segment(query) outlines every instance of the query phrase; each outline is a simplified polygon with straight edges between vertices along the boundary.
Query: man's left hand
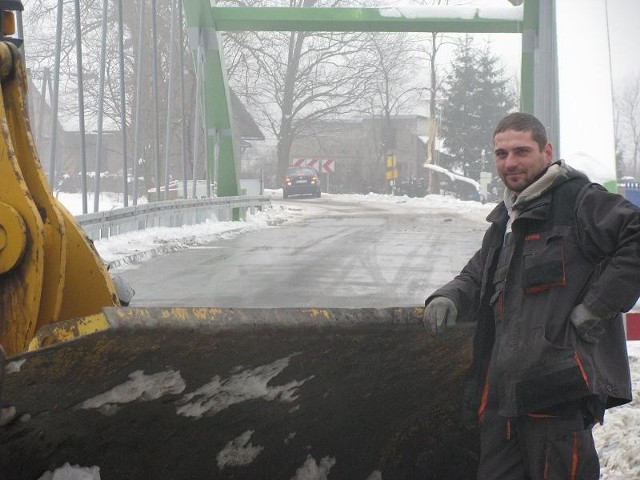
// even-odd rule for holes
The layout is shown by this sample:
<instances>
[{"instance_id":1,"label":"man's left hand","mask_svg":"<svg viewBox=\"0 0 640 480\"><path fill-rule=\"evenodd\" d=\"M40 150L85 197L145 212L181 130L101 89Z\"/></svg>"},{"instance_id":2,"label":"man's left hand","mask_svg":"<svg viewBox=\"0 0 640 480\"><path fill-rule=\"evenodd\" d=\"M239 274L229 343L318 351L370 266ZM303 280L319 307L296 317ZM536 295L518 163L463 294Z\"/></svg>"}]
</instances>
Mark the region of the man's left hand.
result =
<instances>
[{"instance_id":1,"label":"man's left hand","mask_svg":"<svg viewBox=\"0 0 640 480\"><path fill-rule=\"evenodd\" d=\"M601 319L588 309L582 303L573 308L569 315L569 319L576 329L579 337L583 340L588 343L596 344L604 333L604 329L601 323Z\"/></svg>"}]
</instances>

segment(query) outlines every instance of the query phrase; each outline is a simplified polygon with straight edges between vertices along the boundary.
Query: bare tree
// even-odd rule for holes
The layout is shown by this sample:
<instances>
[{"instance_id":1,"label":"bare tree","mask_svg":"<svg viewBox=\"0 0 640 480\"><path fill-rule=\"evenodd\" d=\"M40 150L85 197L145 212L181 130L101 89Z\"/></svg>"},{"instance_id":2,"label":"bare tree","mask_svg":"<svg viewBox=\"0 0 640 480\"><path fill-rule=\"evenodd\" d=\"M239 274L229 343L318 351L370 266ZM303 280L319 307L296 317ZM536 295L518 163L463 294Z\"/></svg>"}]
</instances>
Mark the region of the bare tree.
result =
<instances>
[{"instance_id":1,"label":"bare tree","mask_svg":"<svg viewBox=\"0 0 640 480\"><path fill-rule=\"evenodd\" d=\"M374 33L368 35L365 44L369 56L367 69L371 71L367 96L367 113L381 121L372 123L372 128L380 130L371 133L379 138L374 147L375 164L361 170L369 175L378 176L385 171L385 162L387 157L395 153L397 140L393 121L399 114L413 112L425 89L424 83L416 72L420 71L423 60L420 55L419 38L405 33ZM381 183L377 178L367 178L365 183L369 185L377 185ZM416 167L405 164L405 170L415 173Z\"/></svg>"},{"instance_id":2,"label":"bare tree","mask_svg":"<svg viewBox=\"0 0 640 480\"><path fill-rule=\"evenodd\" d=\"M438 95L442 89L443 81L439 72L438 55L445 45L453 45L454 41L452 39L440 32L431 32L429 45L425 50L429 66L430 83L428 88L429 90L429 118L435 118L436 116ZM414 2L424 6L446 6L450 4L449 0L414 0Z\"/></svg>"},{"instance_id":3,"label":"bare tree","mask_svg":"<svg viewBox=\"0 0 640 480\"><path fill-rule=\"evenodd\" d=\"M186 37L180 45L171 41L172 20L177 16L175 0L123 0L123 35L120 39L118 0L107 0L107 25L104 73L104 95L100 101L100 79L102 40L102 20L104 0L83 0L80 4L80 27L82 42L84 113L88 121L86 125L88 131L95 131L98 110L102 108L106 130L120 130L120 117L124 114L127 131L127 142L132 162L141 162L139 174L143 175L149 187L157 173L153 167L158 158L161 164L160 175L164 173L168 147L166 133L169 122L171 153L176 160L183 155L179 151L185 141L186 156L190 162L191 139L193 135L195 80L194 70ZM24 18L27 62L32 80L38 85L43 77L50 77L48 73L59 67L60 79L60 94L59 111L62 119L77 118L79 111L77 97L79 89L77 71L75 26L77 21L73 2L63 1L60 62L55 66L56 24L59 0L25 0ZM174 63L183 55L184 70L179 73L175 64L172 73L181 81L174 81L169 92L170 60L173 54ZM120 73L120 41L124 46L124 113L120 99L121 86ZM184 84L188 101L186 113L181 112L181 89ZM169 165L174 172L182 169L177 160ZM134 146L134 125L139 122L137 141ZM170 118L165 114L169 109L169 101L173 113ZM155 70L153 64L154 56L156 60Z\"/></svg>"},{"instance_id":4,"label":"bare tree","mask_svg":"<svg viewBox=\"0 0 640 480\"><path fill-rule=\"evenodd\" d=\"M436 145L436 140L438 128L437 118L438 110L438 100L441 96L444 86L444 76L441 72L441 65L439 64L440 54L447 45L454 45L455 41L451 37L440 32L430 32L429 37L429 42L424 51L428 61L429 82L428 89L429 93L428 110L429 123L428 126L428 142L425 154L425 163L437 164ZM438 183L435 176L431 170L425 172L427 179L429 191L436 194L439 190ZM414 2L424 6L446 6L450 4L450 0L413 0ZM454 4L463 4L468 3L463 0L459 0Z\"/></svg>"},{"instance_id":5,"label":"bare tree","mask_svg":"<svg viewBox=\"0 0 640 480\"><path fill-rule=\"evenodd\" d=\"M638 168L638 159L640 155L640 74L630 79L623 88L621 93L616 99L617 114L615 118L619 118L621 128L620 137L627 140L629 144L631 171L632 175L638 178L639 173Z\"/></svg>"},{"instance_id":6,"label":"bare tree","mask_svg":"<svg viewBox=\"0 0 640 480\"><path fill-rule=\"evenodd\" d=\"M25 18L26 54L32 77L35 81L42 77L44 70L54 70L54 57L56 25L58 2L54 0L25 0ZM84 76L88 102L84 105L87 113L95 113L97 109L97 95L91 95L98 90L98 75L100 64L102 0L83 0L80 4ZM73 2L63 2L60 71L60 87L63 99L61 103L61 111L70 115L77 115L77 104L72 97L77 94L77 74L75 26L75 15ZM109 33L107 37L106 74L107 92L119 92L118 51L115 2L111 1L107 3L108 9ZM133 34L138 30L136 25L127 25L126 38L127 51L126 56L127 60L126 67L129 79L134 76L136 55ZM115 121L119 118L119 108L118 95L106 95L105 115ZM125 21L136 19L135 6L136 2L124 2L126 11Z\"/></svg>"},{"instance_id":7,"label":"bare tree","mask_svg":"<svg viewBox=\"0 0 640 480\"><path fill-rule=\"evenodd\" d=\"M428 143L425 158L425 163L433 164L437 164L436 140L438 131L438 122L437 118L438 106L437 102L444 88L444 80L445 76L441 74L438 62L440 51L447 45L454 44L453 40L441 33L437 32L431 32L429 48L425 49L429 67L430 82L429 85L429 120ZM439 186L436 177L430 169L426 173L429 191L433 193L439 193ZM442 0L436 4L441 4Z\"/></svg>"},{"instance_id":8,"label":"bare tree","mask_svg":"<svg viewBox=\"0 0 640 480\"><path fill-rule=\"evenodd\" d=\"M253 32L248 35L227 34L226 45L233 49L243 49L242 53L236 51L233 55L242 57L244 61L237 63L229 78L234 89L242 96L249 108L277 140L278 172L283 175L289 163L290 149L296 135L308 128L319 119L357 111L368 87L366 53L363 48L364 33L290 32L277 32L271 33ZM347 3L342 0L324 2L317 0L290 0L289 7L342 6ZM259 4L272 6L276 3L268 0ZM250 6L257 6L253 0Z\"/></svg>"}]
</instances>

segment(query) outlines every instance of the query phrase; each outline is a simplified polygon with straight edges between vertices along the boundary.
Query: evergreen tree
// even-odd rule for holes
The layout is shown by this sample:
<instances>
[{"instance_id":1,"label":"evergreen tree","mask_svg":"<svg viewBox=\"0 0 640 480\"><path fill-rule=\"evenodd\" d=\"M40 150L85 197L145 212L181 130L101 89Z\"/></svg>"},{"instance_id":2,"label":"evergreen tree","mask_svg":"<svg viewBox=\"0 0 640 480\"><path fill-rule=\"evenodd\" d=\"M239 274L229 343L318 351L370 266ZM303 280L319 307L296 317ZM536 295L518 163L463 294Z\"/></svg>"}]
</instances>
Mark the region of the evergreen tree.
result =
<instances>
[{"instance_id":1,"label":"evergreen tree","mask_svg":"<svg viewBox=\"0 0 640 480\"><path fill-rule=\"evenodd\" d=\"M492 158L493 144L492 134L497 122L516 107L515 95L508 88L509 79L505 75L497 57L490 52L488 48L480 49L474 47L471 35L467 35L459 42L450 74L445 85L444 101L442 107L440 133L444 140L444 146L453 159L453 163L447 166L477 180L481 171L494 171Z\"/></svg>"}]
</instances>

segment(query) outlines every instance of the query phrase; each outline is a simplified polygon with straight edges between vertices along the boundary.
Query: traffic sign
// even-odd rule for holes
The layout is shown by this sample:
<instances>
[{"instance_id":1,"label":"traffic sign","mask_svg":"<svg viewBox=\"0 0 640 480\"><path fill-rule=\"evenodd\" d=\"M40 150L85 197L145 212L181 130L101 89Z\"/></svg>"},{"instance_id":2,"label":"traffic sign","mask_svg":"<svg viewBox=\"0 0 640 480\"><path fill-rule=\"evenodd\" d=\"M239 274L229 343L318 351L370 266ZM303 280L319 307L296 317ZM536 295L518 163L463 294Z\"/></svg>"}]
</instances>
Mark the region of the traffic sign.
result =
<instances>
[{"instance_id":1,"label":"traffic sign","mask_svg":"<svg viewBox=\"0 0 640 480\"><path fill-rule=\"evenodd\" d=\"M326 172L327 173L335 173L335 160L332 159L322 160L322 170Z\"/></svg>"},{"instance_id":2,"label":"traffic sign","mask_svg":"<svg viewBox=\"0 0 640 480\"><path fill-rule=\"evenodd\" d=\"M324 159L302 158L294 158L292 161L292 166L300 167L304 166L313 168L322 173L335 173L335 159Z\"/></svg>"},{"instance_id":3,"label":"traffic sign","mask_svg":"<svg viewBox=\"0 0 640 480\"><path fill-rule=\"evenodd\" d=\"M397 178L398 176L397 160L395 155L388 155L386 159L386 168L387 166L386 175L386 179L393 180Z\"/></svg>"}]
</instances>

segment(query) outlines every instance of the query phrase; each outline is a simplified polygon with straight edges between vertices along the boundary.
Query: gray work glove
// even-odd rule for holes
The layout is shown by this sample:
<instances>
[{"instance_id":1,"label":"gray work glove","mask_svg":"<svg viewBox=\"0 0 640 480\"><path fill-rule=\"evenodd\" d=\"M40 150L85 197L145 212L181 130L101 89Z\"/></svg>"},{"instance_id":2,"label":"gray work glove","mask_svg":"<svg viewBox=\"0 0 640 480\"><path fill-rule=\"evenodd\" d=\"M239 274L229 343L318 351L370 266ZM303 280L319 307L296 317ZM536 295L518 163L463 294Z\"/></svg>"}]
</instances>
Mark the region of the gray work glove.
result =
<instances>
[{"instance_id":1,"label":"gray work glove","mask_svg":"<svg viewBox=\"0 0 640 480\"><path fill-rule=\"evenodd\" d=\"M604 333L604 329L601 323L601 319L583 305L585 304L579 304L570 311L569 319L576 329L578 335L583 341L594 344L598 343L599 339Z\"/></svg>"},{"instance_id":2,"label":"gray work glove","mask_svg":"<svg viewBox=\"0 0 640 480\"><path fill-rule=\"evenodd\" d=\"M111 274L112 278L116 291L117 296L120 302L121 306L128 306L135 294L135 290L130 286L128 282L124 280L121 276L115 274Z\"/></svg>"},{"instance_id":3,"label":"gray work glove","mask_svg":"<svg viewBox=\"0 0 640 480\"><path fill-rule=\"evenodd\" d=\"M424 327L428 333L434 335L445 330L446 327L450 327L454 325L457 317L457 309L453 301L446 297L440 296L432 299L426 306L424 311L423 322Z\"/></svg>"}]
</instances>

